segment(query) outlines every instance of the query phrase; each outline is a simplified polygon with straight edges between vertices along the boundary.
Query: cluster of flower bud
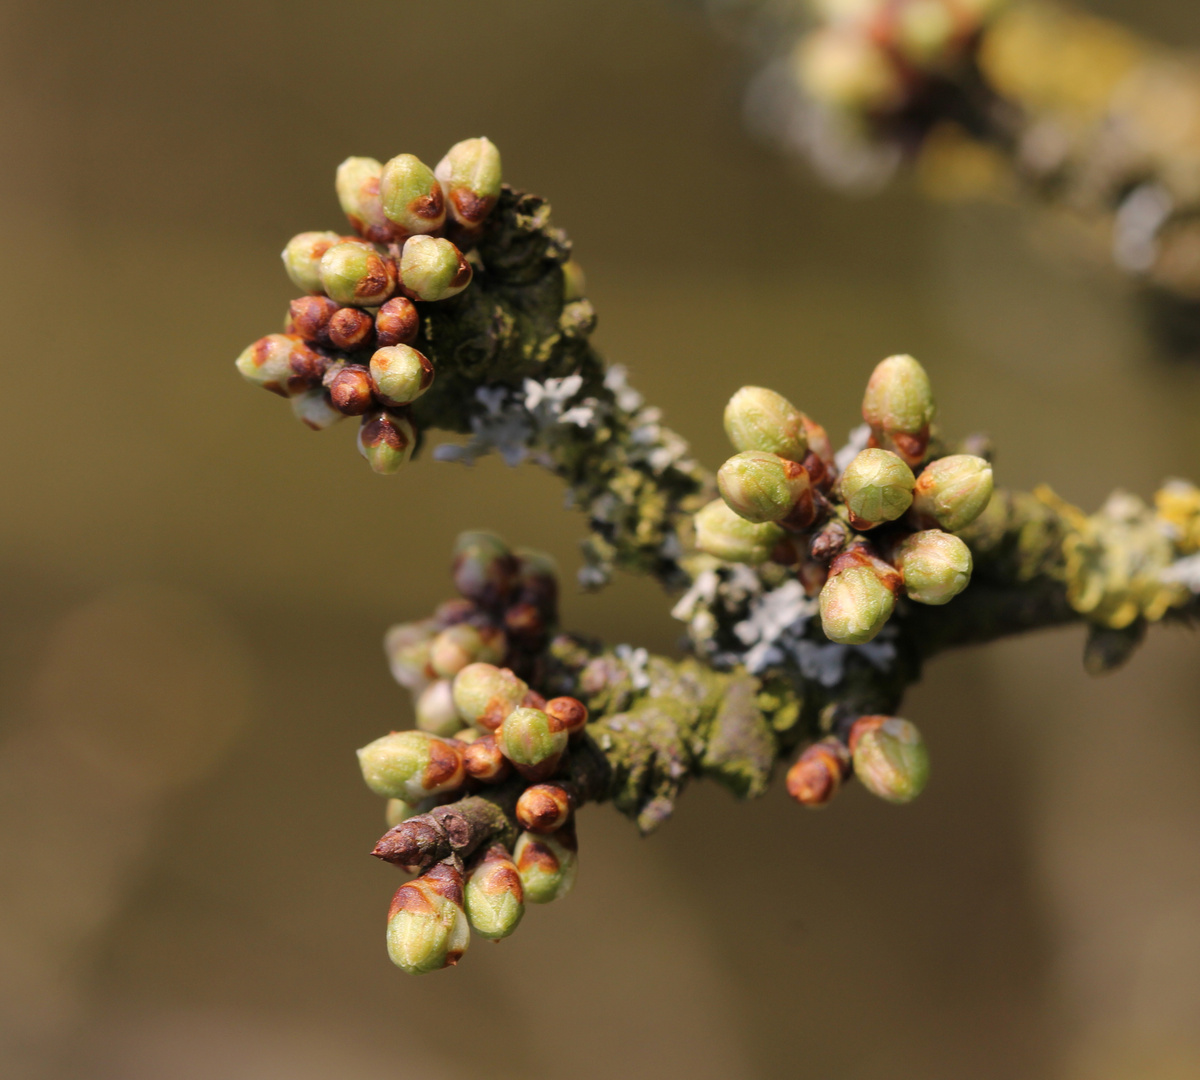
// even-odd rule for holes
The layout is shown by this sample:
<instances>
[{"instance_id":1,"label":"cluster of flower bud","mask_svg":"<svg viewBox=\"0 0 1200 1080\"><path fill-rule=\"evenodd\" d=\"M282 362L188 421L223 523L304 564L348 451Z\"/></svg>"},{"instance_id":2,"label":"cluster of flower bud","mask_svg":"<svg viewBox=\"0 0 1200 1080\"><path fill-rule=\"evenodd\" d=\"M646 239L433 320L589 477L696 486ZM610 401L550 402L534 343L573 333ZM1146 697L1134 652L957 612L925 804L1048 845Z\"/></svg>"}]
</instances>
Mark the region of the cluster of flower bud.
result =
<instances>
[{"instance_id":1,"label":"cluster of flower bud","mask_svg":"<svg viewBox=\"0 0 1200 1080\"><path fill-rule=\"evenodd\" d=\"M421 305L448 300L469 287L475 270L466 253L479 239L502 188L499 150L485 137L461 141L432 170L412 154L401 154L384 164L369 158L348 158L337 169L336 188L340 204L357 235L306 231L290 239L281 256L289 278L305 294L291 302L283 333L268 335L245 349L235 364L246 380L290 399L296 417L316 431L348 416L361 417L358 448L376 473L395 474L411 458L418 436L408 408L434 383L434 366L414 345L421 332Z\"/></svg>"},{"instance_id":2,"label":"cluster of flower bud","mask_svg":"<svg viewBox=\"0 0 1200 1080\"><path fill-rule=\"evenodd\" d=\"M967 454L931 457L930 426L936 409L928 376L916 359L903 355L889 357L876 366L866 389L861 412L870 429L869 443L838 473L825 431L775 391L745 386L732 397L725 411L725 429L737 453L718 470L720 497L695 515L696 542L701 551L723 560L756 564L771 560L793 567L810 596L819 592L822 627L829 641L861 645L876 636L891 616L899 595L929 606L947 603L968 585L972 569L971 551L956 534L983 513L993 493L992 467L982 458Z\"/></svg>"}]
</instances>

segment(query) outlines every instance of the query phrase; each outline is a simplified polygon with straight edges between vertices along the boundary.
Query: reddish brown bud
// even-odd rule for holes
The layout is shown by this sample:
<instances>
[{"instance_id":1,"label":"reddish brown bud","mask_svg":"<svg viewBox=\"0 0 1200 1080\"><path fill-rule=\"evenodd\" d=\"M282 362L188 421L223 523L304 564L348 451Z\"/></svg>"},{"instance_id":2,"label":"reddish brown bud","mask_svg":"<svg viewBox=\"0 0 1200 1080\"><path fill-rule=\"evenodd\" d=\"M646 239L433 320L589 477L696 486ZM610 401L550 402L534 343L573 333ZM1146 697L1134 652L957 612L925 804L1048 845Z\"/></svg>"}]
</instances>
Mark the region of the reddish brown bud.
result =
<instances>
[{"instance_id":1,"label":"reddish brown bud","mask_svg":"<svg viewBox=\"0 0 1200 1080\"><path fill-rule=\"evenodd\" d=\"M410 873L415 873L441 855L446 843L444 833L424 814L402 822L391 829L379 840L371 854Z\"/></svg>"},{"instance_id":2,"label":"reddish brown bud","mask_svg":"<svg viewBox=\"0 0 1200 1080\"><path fill-rule=\"evenodd\" d=\"M553 720L557 721L569 735L574 735L583 730L588 720L588 709L580 700L567 696L562 696L547 701L542 710Z\"/></svg>"},{"instance_id":3,"label":"reddish brown bud","mask_svg":"<svg viewBox=\"0 0 1200 1080\"><path fill-rule=\"evenodd\" d=\"M346 415L362 415L372 408L374 402L368 368L361 365L346 365L331 379L328 388L333 406Z\"/></svg>"},{"instance_id":4,"label":"reddish brown bud","mask_svg":"<svg viewBox=\"0 0 1200 1080\"><path fill-rule=\"evenodd\" d=\"M786 782L789 795L803 805L813 808L824 807L837 793L850 771L851 755L846 746L835 738L826 738L808 747L788 771Z\"/></svg>"},{"instance_id":5,"label":"reddish brown bud","mask_svg":"<svg viewBox=\"0 0 1200 1080\"><path fill-rule=\"evenodd\" d=\"M522 828L541 834L552 833L566 823L572 810L572 800L568 792L557 784L542 783L528 787L519 797L516 806L516 817Z\"/></svg>"},{"instance_id":6,"label":"reddish brown bud","mask_svg":"<svg viewBox=\"0 0 1200 1080\"><path fill-rule=\"evenodd\" d=\"M297 335L310 344L319 344L327 342L327 331L330 320L338 309L337 304L325 296L306 296L291 300L289 307L290 324Z\"/></svg>"},{"instance_id":7,"label":"reddish brown bud","mask_svg":"<svg viewBox=\"0 0 1200 1080\"><path fill-rule=\"evenodd\" d=\"M511 773L511 765L501 752L493 734L486 734L477 738L466 746L464 753L464 768L468 776L486 783L499 783Z\"/></svg>"},{"instance_id":8,"label":"reddish brown bud","mask_svg":"<svg viewBox=\"0 0 1200 1080\"><path fill-rule=\"evenodd\" d=\"M355 307L344 307L337 310L331 317L328 324L327 332L330 343L337 349L348 351L371 346L373 337L373 319L364 311Z\"/></svg>"},{"instance_id":9,"label":"reddish brown bud","mask_svg":"<svg viewBox=\"0 0 1200 1080\"><path fill-rule=\"evenodd\" d=\"M504 615L504 626L507 634L525 644L534 645L544 639L547 629L542 613L537 606L531 603L518 603L508 608Z\"/></svg>"},{"instance_id":10,"label":"reddish brown bud","mask_svg":"<svg viewBox=\"0 0 1200 1080\"><path fill-rule=\"evenodd\" d=\"M546 698L535 690L529 689L520 704L524 708L543 709L546 704Z\"/></svg>"},{"instance_id":11,"label":"reddish brown bud","mask_svg":"<svg viewBox=\"0 0 1200 1080\"><path fill-rule=\"evenodd\" d=\"M376 316L376 324L377 346L384 347L400 344L410 344L417 338L420 323L416 305L406 297L395 297L381 306Z\"/></svg>"}]
</instances>

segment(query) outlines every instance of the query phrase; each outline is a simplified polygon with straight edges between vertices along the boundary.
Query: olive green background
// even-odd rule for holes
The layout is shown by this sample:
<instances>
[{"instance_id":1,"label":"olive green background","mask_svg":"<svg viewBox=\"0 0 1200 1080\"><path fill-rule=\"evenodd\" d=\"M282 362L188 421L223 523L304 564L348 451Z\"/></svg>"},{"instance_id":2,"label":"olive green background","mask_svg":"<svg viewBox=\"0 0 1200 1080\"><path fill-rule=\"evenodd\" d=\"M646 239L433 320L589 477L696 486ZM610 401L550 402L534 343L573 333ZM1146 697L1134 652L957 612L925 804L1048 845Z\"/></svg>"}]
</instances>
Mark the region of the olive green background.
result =
<instances>
[{"instance_id":1,"label":"olive green background","mask_svg":"<svg viewBox=\"0 0 1200 1080\"><path fill-rule=\"evenodd\" d=\"M414 152L433 163L454 140L485 133L501 146L509 182L546 194L574 240L601 318L596 340L714 467L725 453L719 410L743 381L776 387L843 438L873 363L893 351L913 351L932 373L946 430L991 432L1002 484L1046 483L1089 509L1118 485L1147 496L1165 475L1200 477L1200 371L1154 357L1124 281L1081 256L1045 218L1003 206L933 206L901 184L875 199L833 194L742 132L736 92L745 70L735 48L683 5L649 0L150 4L46 0L0 7L3 147L0 208L6 385L0 432L0 1055L6 1076L90 1080L658 1077L836 1080L1183 1080L1200 1074L1200 637L1161 629L1126 670L1096 682L1081 672L1082 630L1044 634L939 659L905 704L933 747L934 781L918 804L894 809L853 788L819 815L791 805L778 786L754 805L697 784L667 826L647 841L607 806L581 814L581 876L569 899L530 911L518 934L498 947L476 940L459 969L410 980L387 962L382 925L397 873L367 857L383 815L357 777L352 749L412 717L380 654L382 631L450 595L446 556L458 530L485 526L558 556L567 579L563 621L588 633L669 652L680 633L655 585L625 578L595 597L570 588L582 526L549 476L488 461L472 469L425 460L391 480L372 475L354 450L352 422L315 435L234 374L242 346L279 326L290 294L277 254L292 232L339 226L332 172L345 155ZM1172 43L1200 41L1194 10L1180 0L1107 5Z\"/></svg>"}]
</instances>

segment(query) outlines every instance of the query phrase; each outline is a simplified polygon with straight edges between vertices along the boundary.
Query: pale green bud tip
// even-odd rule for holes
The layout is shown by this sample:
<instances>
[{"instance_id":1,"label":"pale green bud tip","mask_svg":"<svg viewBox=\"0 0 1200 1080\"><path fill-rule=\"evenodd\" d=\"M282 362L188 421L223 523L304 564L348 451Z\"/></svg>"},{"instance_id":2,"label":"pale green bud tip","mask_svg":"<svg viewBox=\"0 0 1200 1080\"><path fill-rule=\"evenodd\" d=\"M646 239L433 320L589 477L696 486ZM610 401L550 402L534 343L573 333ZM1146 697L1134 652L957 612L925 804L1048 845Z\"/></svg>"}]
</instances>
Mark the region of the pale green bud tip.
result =
<instances>
[{"instance_id":1,"label":"pale green bud tip","mask_svg":"<svg viewBox=\"0 0 1200 1080\"><path fill-rule=\"evenodd\" d=\"M464 140L454 145L437 166L435 174L445 193L451 213L456 221L468 226L477 226L484 221L494 206L501 192L502 174L500 153L494 144L485 137Z\"/></svg>"},{"instance_id":2,"label":"pale green bud tip","mask_svg":"<svg viewBox=\"0 0 1200 1080\"><path fill-rule=\"evenodd\" d=\"M357 751L361 771L368 788L378 795L415 802L430 795L456 790L465 781L461 751L445 740L418 730L389 733Z\"/></svg>"},{"instance_id":3,"label":"pale green bud tip","mask_svg":"<svg viewBox=\"0 0 1200 1080\"><path fill-rule=\"evenodd\" d=\"M907 464L895 454L881 449L867 449L860 452L847 467L841 479L841 489L844 500L853 517L851 523L861 522L872 525L895 520L904 514L912 503L915 478Z\"/></svg>"},{"instance_id":4,"label":"pale green bud tip","mask_svg":"<svg viewBox=\"0 0 1200 1080\"><path fill-rule=\"evenodd\" d=\"M808 444L803 414L781 395L766 388L747 386L737 391L727 404L724 414L724 427L730 442L738 451L762 451L802 463L808 451Z\"/></svg>"},{"instance_id":5,"label":"pale green bud tip","mask_svg":"<svg viewBox=\"0 0 1200 1080\"><path fill-rule=\"evenodd\" d=\"M327 358L314 350L295 335L273 334L260 339L245 349L234 362L238 371L247 381L281 396L290 397L315 388L315 384L319 384L327 364Z\"/></svg>"},{"instance_id":6,"label":"pale green bud tip","mask_svg":"<svg viewBox=\"0 0 1200 1080\"><path fill-rule=\"evenodd\" d=\"M779 521L789 516L806 497L811 498L809 476L803 466L774 454L758 451L746 451L728 459L718 472L718 487L725 501L735 513L752 522L758 523Z\"/></svg>"},{"instance_id":7,"label":"pale green bud tip","mask_svg":"<svg viewBox=\"0 0 1200 1080\"><path fill-rule=\"evenodd\" d=\"M903 541L897 550L895 564L903 577L906 594L913 600L930 605L940 605L948 602L965 589L970 580L973 562L970 550L961 539L941 530L928 530L912 534Z\"/></svg>"},{"instance_id":8,"label":"pale green bud tip","mask_svg":"<svg viewBox=\"0 0 1200 1080\"><path fill-rule=\"evenodd\" d=\"M894 599L891 589L868 567L854 566L831 576L821 590L819 604L824 632L831 641L843 644L862 644L874 638L886 623L894 608Z\"/></svg>"},{"instance_id":9,"label":"pale green bud tip","mask_svg":"<svg viewBox=\"0 0 1200 1080\"><path fill-rule=\"evenodd\" d=\"M416 445L416 429L407 417L391 413L365 414L358 435L358 449L375 472L382 475L392 475L405 465L411 457Z\"/></svg>"},{"instance_id":10,"label":"pale green bud tip","mask_svg":"<svg viewBox=\"0 0 1200 1080\"><path fill-rule=\"evenodd\" d=\"M408 974L421 974L456 964L469 945L469 925L463 906L463 891L461 874L445 864L438 864L425 874L400 888L393 897L388 917L387 944L389 958Z\"/></svg>"},{"instance_id":11,"label":"pale green bud tip","mask_svg":"<svg viewBox=\"0 0 1200 1080\"><path fill-rule=\"evenodd\" d=\"M290 399L293 412L297 419L313 430L323 430L344 419L346 415L333 407L325 390L320 388L303 392Z\"/></svg>"},{"instance_id":12,"label":"pale green bud tip","mask_svg":"<svg viewBox=\"0 0 1200 1080\"><path fill-rule=\"evenodd\" d=\"M516 865L503 848L498 845L488 852L484 859L472 872L467 881L464 893L466 913L473 929L483 937L497 941L512 934L524 915L524 891Z\"/></svg>"},{"instance_id":13,"label":"pale green bud tip","mask_svg":"<svg viewBox=\"0 0 1200 1080\"><path fill-rule=\"evenodd\" d=\"M400 261L400 278L405 289L417 300L428 301L444 300L461 292L469 285L472 278L472 269L456 246L447 239L425 236L414 236L405 242Z\"/></svg>"},{"instance_id":14,"label":"pale green bud tip","mask_svg":"<svg viewBox=\"0 0 1200 1080\"><path fill-rule=\"evenodd\" d=\"M932 420L935 412L935 405L930 381L922 365L910 355L895 355L880 362L871 375L863 401L862 414L867 423L875 429L891 436L902 435L919 436Z\"/></svg>"},{"instance_id":15,"label":"pale green bud tip","mask_svg":"<svg viewBox=\"0 0 1200 1080\"><path fill-rule=\"evenodd\" d=\"M388 827L392 828L418 813L417 805L398 798L389 798L386 803L385 820Z\"/></svg>"},{"instance_id":16,"label":"pale green bud tip","mask_svg":"<svg viewBox=\"0 0 1200 1080\"><path fill-rule=\"evenodd\" d=\"M574 884L578 861L574 833L567 827L555 834L541 835L525 832L518 839L513 856L524 889L525 901L533 903L547 903L566 895Z\"/></svg>"},{"instance_id":17,"label":"pale green bud tip","mask_svg":"<svg viewBox=\"0 0 1200 1080\"><path fill-rule=\"evenodd\" d=\"M752 523L734 512L722 498L711 502L697 512L693 520L696 533L696 543L700 550L717 558L732 562L759 564L769 559L774 548L785 537L784 529L772 523Z\"/></svg>"},{"instance_id":18,"label":"pale green bud tip","mask_svg":"<svg viewBox=\"0 0 1200 1080\"><path fill-rule=\"evenodd\" d=\"M929 758L927 749L917 728L907 720L896 718L865 717L857 721L851 733L855 774L862 784L875 795L892 803L901 804L909 802L922 792L929 779Z\"/></svg>"},{"instance_id":19,"label":"pale green bud tip","mask_svg":"<svg viewBox=\"0 0 1200 1080\"><path fill-rule=\"evenodd\" d=\"M929 464L921 473L914 490L914 510L924 520L934 522L947 532L956 532L967 527L986 509L994 490L993 472L989 463L984 458L963 454L941 458Z\"/></svg>"},{"instance_id":20,"label":"pale green bud tip","mask_svg":"<svg viewBox=\"0 0 1200 1080\"><path fill-rule=\"evenodd\" d=\"M434 381L434 369L432 364L422 353L405 344L396 344L378 349L371 357L369 368L372 390L386 405L401 406L411 403L427 391Z\"/></svg>"},{"instance_id":21,"label":"pale green bud tip","mask_svg":"<svg viewBox=\"0 0 1200 1080\"><path fill-rule=\"evenodd\" d=\"M359 235L375 242L385 243L392 238L394 230L384 214L380 197L380 183L383 166L378 160L365 157L350 157L341 163L337 169L335 185L339 203L351 225Z\"/></svg>"},{"instance_id":22,"label":"pale green bud tip","mask_svg":"<svg viewBox=\"0 0 1200 1080\"><path fill-rule=\"evenodd\" d=\"M506 650L503 632L493 627L476 627L468 623L457 623L447 628L437 635L431 644L429 662L434 673L441 678L453 678L469 665L479 661L490 663L501 659Z\"/></svg>"},{"instance_id":23,"label":"pale green bud tip","mask_svg":"<svg viewBox=\"0 0 1200 1080\"><path fill-rule=\"evenodd\" d=\"M392 675L399 684L411 690L420 689L430 678L429 660L431 643L437 633L432 620L427 619L416 622L397 624L388 629L384 639L384 652L387 657Z\"/></svg>"},{"instance_id":24,"label":"pale green bud tip","mask_svg":"<svg viewBox=\"0 0 1200 1080\"><path fill-rule=\"evenodd\" d=\"M514 709L519 707L529 689L526 683L509 670L500 668L488 663L472 663L462 668L453 680L453 702L461 719L468 724L477 724L494 731Z\"/></svg>"},{"instance_id":25,"label":"pale green bud tip","mask_svg":"<svg viewBox=\"0 0 1200 1080\"><path fill-rule=\"evenodd\" d=\"M403 236L432 233L440 229L445 222L445 204L442 189L432 170L412 154L401 154L387 162L381 174L380 193L383 212Z\"/></svg>"},{"instance_id":26,"label":"pale green bud tip","mask_svg":"<svg viewBox=\"0 0 1200 1080\"><path fill-rule=\"evenodd\" d=\"M451 682L447 679L441 679L432 683L421 692L417 699L415 709L418 728L436 736L447 737L455 735L464 725L455 707Z\"/></svg>"},{"instance_id":27,"label":"pale green bud tip","mask_svg":"<svg viewBox=\"0 0 1200 1080\"><path fill-rule=\"evenodd\" d=\"M317 294L322 291L319 268L321 259L330 247L341 242L343 238L335 232L303 232L290 240L281 255L286 272L293 283L306 293Z\"/></svg>"},{"instance_id":28,"label":"pale green bud tip","mask_svg":"<svg viewBox=\"0 0 1200 1080\"><path fill-rule=\"evenodd\" d=\"M351 240L338 243L329 248L321 258L319 270L321 287L330 298L342 305L359 306L381 306L395 290L395 272L393 264L364 242Z\"/></svg>"},{"instance_id":29,"label":"pale green bud tip","mask_svg":"<svg viewBox=\"0 0 1200 1080\"><path fill-rule=\"evenodd\" d=\"M534 766L553 759L567 749L568 733L561 725L540 709L520 707L515 709L504 719L498 732L498 743L503 754L517 765Z\"/></svg>"}]
</instances>

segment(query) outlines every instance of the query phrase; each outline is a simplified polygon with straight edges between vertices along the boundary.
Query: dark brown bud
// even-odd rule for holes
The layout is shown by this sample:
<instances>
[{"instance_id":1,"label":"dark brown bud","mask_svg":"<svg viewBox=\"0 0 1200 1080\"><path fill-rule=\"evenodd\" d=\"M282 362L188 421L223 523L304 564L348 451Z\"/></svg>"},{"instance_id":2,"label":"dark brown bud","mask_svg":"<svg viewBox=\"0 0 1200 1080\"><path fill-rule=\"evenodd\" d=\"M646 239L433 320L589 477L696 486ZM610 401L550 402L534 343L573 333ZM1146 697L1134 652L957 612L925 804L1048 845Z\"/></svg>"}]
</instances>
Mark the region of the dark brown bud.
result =
<instances>
[{"instance_id":1,"label":"dark brown bud","mask_svg":"<svg viewBox=\"0 0 1200 1080\"><path fill-rule=\"evenodd\" d=\"M504 615L504 624L506 633L523 644L536 647L537 643L543 641L546 635L547 627L541 611L533 603L518 603L508 608Z\"/></svg>"},{"instance_id":2,"label":"dark brown bud","mask_svg":"<svg viewBox=\"0 0 1200 1080\"><path fill-rule=\"evenodd\" d=\"M572 800L567 790L556 784L544 783L533 785L525 790L518 799L515 812L518 821L523 828L541 834L554 832L568 821L572 808Z\"/></svg>"},{"instance_id":3,"label":"dark brown bud","mask_svg":"<svg viewBox=\"0 0 1200 1080\"><path fill-rule=\"evenodd\" d=\"M468 776L486 783L497 783L505 779L511 772L511 765L501 752L493 734L485 734L468 744L464 751L464 768Z\"/></svg>"},{"instance_id":4,"label":"dark brown bud","mask_svg":"<svg viewBox=\"0 0 1200 1080\"><path fill-rule=\"evenodd\" d=\"M355 307L344 307L336 310L329 320L327 331L330 343L337 349L348 351L369 347L373 342L373 319L364 311Z\"/></svg>"},{"instance_id":5,"label":"dark brown bud","mask_svg":"<svg viewBox=\"0 0 1200 1080\"><path fill-rule=\"evenodd\" d=\"M410 873L414 873L427 866L436 858L442 857L446 836L424 814L402 822L388 831L377 843L371 854Z\"/></svg>"},{"instance_id":6,"label":"dark brown bud","mask_svg":"<svg viewBox=\"0 0 1200 1080\"><path fill-rule=\"evenodd\" d=\"M400 344L411 344L418 335L420 323L416 305L406 297L395 297L381 306L376 316L375 324L378 347L385 347Z\"/></svg>"},{"instance_id":7,"label":"dark brown bud","mask_svg":"<svg viewBox=\"0 0 1200 1080\"><path fill-rule=\"evenodd\" d=\"M789 770L786 780L787 789L790 796L803 805L813 808L824 807L835 796L850 772L851 756L847 747L837 738L826 738L808 747Z\"/></svg>"},{"instance_id":8,"label":"dark brown bud","mask_svg":"<svg viewBox=\"0 0 1200 1080\"><path fill-rule=\"evenodd\" d=\"M583 730L588 720L588 711L585 705L577 699L567 696L561 696L546 702L543 711L554 720L558 721L569 735L574 735Z\"/></svg>"},{"instance_id":9,"label":"dark brown bud","mask_svg":"<svg viewBox=\"0 0 1200 1080\"><path fill-rule=\"evenodd\" d=\"M333 406L346 415L356 416L365 414L373 407L374 401L368 369L362 365L345 365L331 380L328 388Z\"/></svg>"},{"instance_id":10,"label":"dark brown bud","mask_svg":"<svg viewBox=\"0 0 1200 1080\"><path fill-rule=\"evenodd\" d=\"M329 323L338 307L335 302L324 296L306 296L291 300L289 307L289 314L293 331L309 344L322 344L328 342L327 331Z\"/></svg>"},{"instance_id":11,"label":"dark brown bud","mask_svg":"<svg viewBox=\"0 0 1200 1080\"><path fill-rule=\"evenodd\" d=\"M809 553L812 559L826 564L842 551L850 537L850 531L842 522L835 519L830 521L817 531L813 537L809 547Z\"/></svg>"}]
</instances>

